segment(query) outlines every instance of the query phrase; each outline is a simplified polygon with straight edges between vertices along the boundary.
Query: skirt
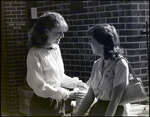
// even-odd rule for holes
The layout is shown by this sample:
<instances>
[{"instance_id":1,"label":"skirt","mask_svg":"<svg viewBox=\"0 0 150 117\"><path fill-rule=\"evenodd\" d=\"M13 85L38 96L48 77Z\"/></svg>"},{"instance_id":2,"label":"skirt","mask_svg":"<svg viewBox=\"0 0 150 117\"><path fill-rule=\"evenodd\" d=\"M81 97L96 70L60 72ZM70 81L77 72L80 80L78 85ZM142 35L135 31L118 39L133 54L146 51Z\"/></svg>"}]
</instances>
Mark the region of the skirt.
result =
<instances>
[{"instance_id":1,"label":"skirt","mask_svg":"<svg viewBox=\"0 0 150 117\"><path fill-rule=\"evenodd\" d=\"M88 116L105 116L105 113L107 109L109 102L109 101L98 100L91 108L89 112ZM116 112L114 116L123 116L124 108L124 106L120 105L118 105Z\"/></svg>"},{"instance_id":2,"label":"skirt","mask_svg":"<svg viewBox=\"0 0 150 117\"><path fill-rule=\"evenodd\" d=\"M55 99L49 98L44 98L40 97L35 94L34 94L32 98L31 97L30 110L30 115L33 116L60 116L60 112L61 110L65 110L64 103L65 105L64 100L59 101Z\"/></svg>"}]
</instances>

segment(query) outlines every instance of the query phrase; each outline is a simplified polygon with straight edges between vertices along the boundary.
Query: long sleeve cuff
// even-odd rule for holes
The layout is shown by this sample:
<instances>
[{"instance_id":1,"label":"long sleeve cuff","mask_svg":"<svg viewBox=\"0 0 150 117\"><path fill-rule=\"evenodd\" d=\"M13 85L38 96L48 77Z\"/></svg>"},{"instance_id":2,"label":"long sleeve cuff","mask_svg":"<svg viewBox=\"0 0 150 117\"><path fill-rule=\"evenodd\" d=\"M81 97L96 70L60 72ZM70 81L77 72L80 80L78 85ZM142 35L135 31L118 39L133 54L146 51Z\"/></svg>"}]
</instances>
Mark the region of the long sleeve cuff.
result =
<instances>
[{"instance_id":1,"label":"long sleeve cuff","mask_svg":"<svg viewBox=\"0 0 150 117\"><path fill-rule=\"evenodd\" d=\"M61 87L57 87L56 90L57 88L57 93L54 94L50 96L51 98L58 99L62 99L67 100L65 99L69 98L70 91L66 89Z\"/></svg>"}]
</instances>

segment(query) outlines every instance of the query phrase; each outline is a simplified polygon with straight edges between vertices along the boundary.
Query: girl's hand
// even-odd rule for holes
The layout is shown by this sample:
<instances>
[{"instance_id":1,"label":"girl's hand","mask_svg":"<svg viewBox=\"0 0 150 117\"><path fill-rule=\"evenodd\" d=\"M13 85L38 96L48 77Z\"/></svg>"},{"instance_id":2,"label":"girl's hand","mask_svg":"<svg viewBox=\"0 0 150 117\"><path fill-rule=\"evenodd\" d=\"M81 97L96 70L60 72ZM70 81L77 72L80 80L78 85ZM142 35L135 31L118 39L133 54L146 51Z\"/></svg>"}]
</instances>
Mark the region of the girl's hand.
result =
<instances>
[{"instance_id":1,"label":"girl's hand","mask_svg":"<svg viewBox=\"0 0 150 117\"><path fill-rule=\"evenodd\" d=\"M69 99L76 99L77 91L75 90L71 91L70 90Z\"/></svg>"},{"instance_id":2,"label":"girl's hand","mask_svg":"<svg viewBox=\"0 0 150 117\"><path fill-rule=\"evenodd\" d=\"M77 84L77 87L81 90L88 90L88 85L85 83L81 81L80 80Z\"/></svg>"}]
</instances>

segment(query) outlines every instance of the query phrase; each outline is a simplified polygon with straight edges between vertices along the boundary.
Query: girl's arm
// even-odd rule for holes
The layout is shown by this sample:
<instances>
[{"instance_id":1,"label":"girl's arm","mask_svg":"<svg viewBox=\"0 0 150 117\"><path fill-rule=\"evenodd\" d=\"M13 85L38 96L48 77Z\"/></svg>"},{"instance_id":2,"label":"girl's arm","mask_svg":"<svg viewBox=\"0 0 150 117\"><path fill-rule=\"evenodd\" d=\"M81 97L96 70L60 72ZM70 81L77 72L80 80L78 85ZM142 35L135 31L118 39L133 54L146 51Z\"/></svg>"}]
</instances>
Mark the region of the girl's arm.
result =
<instances>
[{"instance_id":1,"label":"girl's arm","mask_svg":"<svg viewBox=\"0 0 150 117\"><path fill-rule=\"evenodd\" d=\"M87 94L83 100L78 110L75 114L75 116L83 116L87 111L91 105L95 98L95 96L92 88L90 87L88 90Z\"/></svg>"},{"instance_id":2,"label":"girl's arm","mask_svg":"<svg viewBox=\"0 0 150 117\"><path fill-rule=\"evenodd\" d=\"M105 116L114 116L118 106L121 98L126 84L124 83L121 84L113 88L112 95L112 97L108 106Z\"/></svg>"},{"instance_id":3,"label":"girl's arm","mask_svg":"<svg viewBox=\"0 0 150 117\"><path fill-rule=\"evenodd\" d=\"M106 112L105 116L114 116L117 108L121 99L122 96L125 88L128 81L129 72L128 63L123 59L122 59L118 62L117 63L115 67L115 75L113 83L113 87L111 97L111 99Z\"/></svg>"}]
</instances>

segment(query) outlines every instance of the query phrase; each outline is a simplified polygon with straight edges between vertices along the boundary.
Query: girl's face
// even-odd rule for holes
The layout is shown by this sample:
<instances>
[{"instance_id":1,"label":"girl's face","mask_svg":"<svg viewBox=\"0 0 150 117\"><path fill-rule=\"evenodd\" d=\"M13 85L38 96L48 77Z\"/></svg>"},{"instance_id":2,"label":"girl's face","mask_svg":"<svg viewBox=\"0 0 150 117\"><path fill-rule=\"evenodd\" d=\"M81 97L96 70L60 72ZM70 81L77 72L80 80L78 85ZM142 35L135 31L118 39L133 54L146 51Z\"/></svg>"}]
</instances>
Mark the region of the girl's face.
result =
<instances>
[{"instance_id":1,"label":"girl's face","mask_svg":"<svg viewBox=\"0 0 150 117\"><path fill-rule=\"evenodd\" d=\"M100 56L104 57L102 56L104 56L104 52L103 45L99 44L97 41L92 38L91 39L90 43L93 53L94 54Z\"/></svg>"},{"instance_id":2,"label":"girl's face","mask_svg":"<svg viewBox=\"0 0 150 117\"><path fill-rule=\"evenodd\" d=\"M65 37L64 36L63 30L60 28L56 28L58 27L54 28L51 30L46 29L46 34L48 37L47 42L47 46L53 44L59 44L61 38Z\"/></svg>"}]
</instances>

